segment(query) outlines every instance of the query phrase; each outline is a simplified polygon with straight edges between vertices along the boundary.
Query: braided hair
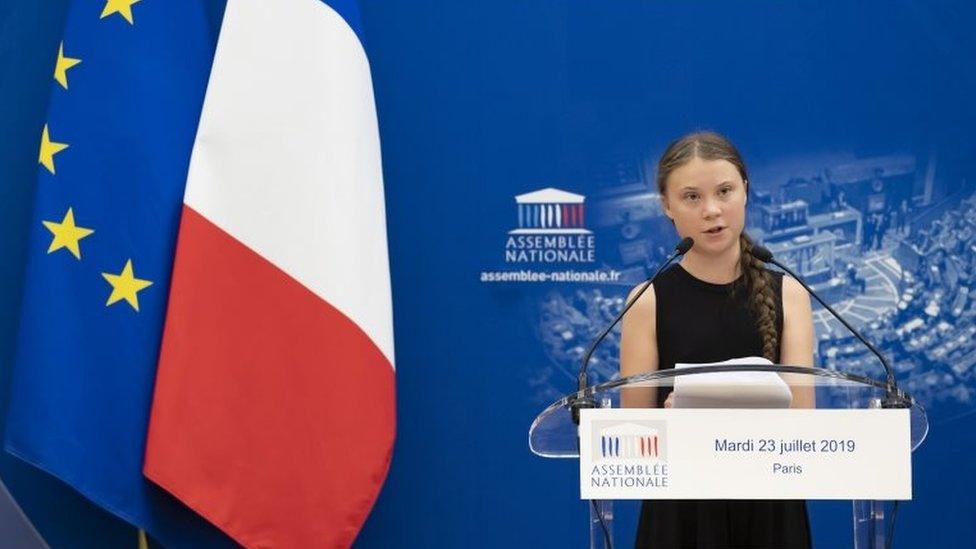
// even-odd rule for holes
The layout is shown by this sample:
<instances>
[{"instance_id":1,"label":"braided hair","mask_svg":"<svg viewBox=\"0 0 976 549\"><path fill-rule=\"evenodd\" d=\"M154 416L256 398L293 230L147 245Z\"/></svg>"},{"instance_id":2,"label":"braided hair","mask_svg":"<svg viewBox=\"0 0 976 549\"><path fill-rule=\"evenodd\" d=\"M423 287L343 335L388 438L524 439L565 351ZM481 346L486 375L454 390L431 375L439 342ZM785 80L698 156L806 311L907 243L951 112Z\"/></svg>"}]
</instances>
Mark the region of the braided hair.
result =
<instances>
[{"instance_id":1,"label":"braided hair","mask_svg":"<svg viewBox=\"0 0 976 549\"><path fill-rule=\"evenodd\" d=\"M740 252L739 265L742 276L737 287L733 287L733 291L744 290L747 295L750 310L757 321L757 327L763 342L763 356L774 363L778 360L779 337L776 328L776 317L775 296L770 275L766 270L763 263L752 254L754 244L751 238L744 232L740 236ZM749 187L746 166L736 147L725 137L717 133L709 131L699 131L684 136L672 142L661 156L657 169L657 186L660 194L664 197L668 177L676 169L696 158L704 160L725 160L734 165L742 178L747 194Z\"/></svg>"}]
</instances>

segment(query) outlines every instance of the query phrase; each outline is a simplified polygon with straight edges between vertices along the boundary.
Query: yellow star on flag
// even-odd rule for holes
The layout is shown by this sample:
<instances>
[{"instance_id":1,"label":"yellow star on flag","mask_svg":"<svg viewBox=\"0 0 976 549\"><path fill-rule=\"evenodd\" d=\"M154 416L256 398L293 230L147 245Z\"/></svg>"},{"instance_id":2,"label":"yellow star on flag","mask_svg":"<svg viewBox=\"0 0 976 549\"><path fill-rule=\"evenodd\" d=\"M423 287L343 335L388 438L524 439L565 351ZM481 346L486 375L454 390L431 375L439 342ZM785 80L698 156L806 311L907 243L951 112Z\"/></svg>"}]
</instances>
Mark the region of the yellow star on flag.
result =
<instances>
[{"instance_id":1,"label":"yellow star on flag","mask_svg":"<svg viewBox=\"0 0 976 549\"><path fill-rule=\"evenodd\" d=\"M51 174L55 174L54 155L69 147L69 144L51 141L49 134L48 127L45 123L42 132L39 156L39 163L45 166Z\"/></svg>"},{"instance_id":2,"label":"yellow star on flag","mask_svg":"<svg viewBox=\"0 0 976 549\"><path fill-rule=\"evenodd\" d=\"M63 41L59 47L58 55L54 75L55 80L65 89L68 89L67 76L66 74L67 70L82 62L82 59L68 57L63 54Z\"/></svg>"},{"instance_id":3,"label":"yellow star on flag","mask_svg":"<svg viewBox=\"0 0 976 549\"><path fill-rule=\"evenodd\" d=\"M72 208L69 207L64 217L60 223L49 221L42 221L43 225L53 234L53 238L47 252L49 254L61 248L67 248L77 259L81 259L79 243L80 240L92 234L94 230L88 228L76 226Z\"/></svg>"},{"instance_id":4,"label":"yellow star on flag","mask_svg":"<svg viewBox=\"0 0 976 549\"><path fill-rule=\"evenodd\" d=\"M131 6L141 0L106 0L106 4L101 14L100 18L104 18L114 13L118 13L130 23L128 24L134 24Z\"/></svg>"},{"instance_id":5,"label":"yellow star on flag","mask_svg":"<svg viewBox=\"0 0 976 549\"><path fill-rule=\"evenodd\" d=\"M105 305L107 306L111 305L123 299L124 299L137 311L139 311L137 292L153 284L152 281L135 278L133 271L131 259L128 259L121 273L117 275L109 273L102 273L102 275L109 283L112 287L112 291Z\"/></svg>"}]
</instances>

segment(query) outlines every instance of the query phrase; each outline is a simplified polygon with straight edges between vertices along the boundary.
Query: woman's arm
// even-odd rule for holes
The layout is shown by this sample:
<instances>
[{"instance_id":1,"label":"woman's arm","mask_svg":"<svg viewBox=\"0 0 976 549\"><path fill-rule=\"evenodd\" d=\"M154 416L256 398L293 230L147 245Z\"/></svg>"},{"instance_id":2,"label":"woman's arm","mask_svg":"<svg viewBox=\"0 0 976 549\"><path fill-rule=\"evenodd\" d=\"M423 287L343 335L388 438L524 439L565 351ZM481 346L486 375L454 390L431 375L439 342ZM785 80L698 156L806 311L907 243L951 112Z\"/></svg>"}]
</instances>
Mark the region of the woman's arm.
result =
<instances>
[{"instance_id":1,"label":"woman's arm","mask_svg":"<svg viewBox=\"0 0 976 549\"><path fill-rule=\"evenodd\" d=\"M813 355L814 333L810 297L804 288L792 277L784 274L782 286L784 318L780 360L781 364L813 367ZM793 394L792 408L815 408L815 389L812 384L814 380L811 376L796 376L806 383L790 387Z\"/></svg>"},{"instance_id":2,"label":"woman's arm","mask_svg":"<svg viewBox=\"0 0 976 549\"><path fill-rule=\"evenodd\" d=\"M625 315L622 321L620 348L620 376L625 377L658 370L658 354L656 338L656 300L653 285L642 294L638 300ZM621 408L656 407L657 388L631 388L621 390L620 403ZM630 292L627 303L631 302L638 291L639 286Z\"/></svg>"}]
</instances>

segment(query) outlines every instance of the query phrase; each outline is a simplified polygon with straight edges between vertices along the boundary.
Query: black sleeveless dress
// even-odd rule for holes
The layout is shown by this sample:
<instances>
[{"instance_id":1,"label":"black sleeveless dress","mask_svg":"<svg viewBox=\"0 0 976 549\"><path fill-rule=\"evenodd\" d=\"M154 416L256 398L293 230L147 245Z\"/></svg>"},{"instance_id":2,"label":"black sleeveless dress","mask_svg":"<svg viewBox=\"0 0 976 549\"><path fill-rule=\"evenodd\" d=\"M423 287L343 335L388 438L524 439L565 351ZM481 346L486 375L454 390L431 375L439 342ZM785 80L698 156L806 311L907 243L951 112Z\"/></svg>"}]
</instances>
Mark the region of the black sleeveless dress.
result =
<instances>
[{"instance_id":1,"label":"black sleeveless dress","mask_svg":"<svg viewBox=\"0 0 976 549\"><path fill-rule=\"evenodd\" d=\"M658 549L721 549L725 548L774 549L802 549L811 547L809 524L805 500L659 500L643 501L635 547ZM673 368L676 363L716 362L745 356L762 356L762 341L754 316L749 310L745 291L738 288L733 292L734 284L712 284L694 277L676 263L654 281L659 369ZM781 334L783 323L782 292L782 274L770 270L776 299L776 330ZM658 406L662 406L671 390L658 389Z\"/></svg>"}]
</instances>

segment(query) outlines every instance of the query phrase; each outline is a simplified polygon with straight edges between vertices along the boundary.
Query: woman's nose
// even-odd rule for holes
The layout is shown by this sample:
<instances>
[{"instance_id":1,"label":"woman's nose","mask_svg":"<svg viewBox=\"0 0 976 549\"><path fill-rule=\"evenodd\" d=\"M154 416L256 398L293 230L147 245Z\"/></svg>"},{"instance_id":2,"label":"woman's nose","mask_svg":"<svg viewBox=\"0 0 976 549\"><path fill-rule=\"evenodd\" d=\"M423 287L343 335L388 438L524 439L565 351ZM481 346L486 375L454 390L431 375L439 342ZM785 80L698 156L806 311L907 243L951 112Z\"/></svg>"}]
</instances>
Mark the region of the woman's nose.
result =
<instances>
[{"instance_id":1,"label":"woman's nose","mask_svg":"<svg viewBox=\"0 0 976 549\"><path fill-rule=\"evenodd\" d=\"M719 206L716 201L710 200L706 200L703 206L703 216L707 218L716 216L720 214L721 210Z\"/></svg>"}]
</instances>

